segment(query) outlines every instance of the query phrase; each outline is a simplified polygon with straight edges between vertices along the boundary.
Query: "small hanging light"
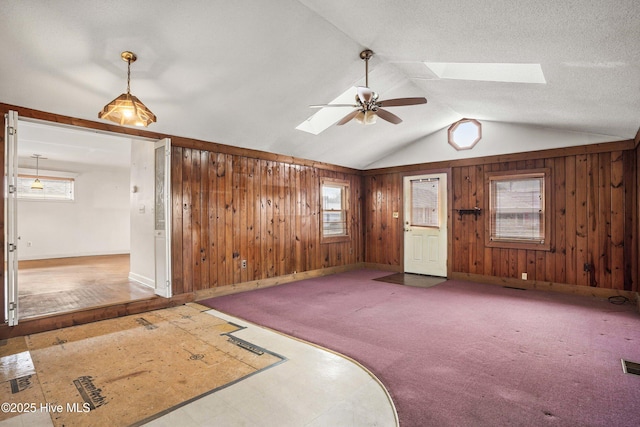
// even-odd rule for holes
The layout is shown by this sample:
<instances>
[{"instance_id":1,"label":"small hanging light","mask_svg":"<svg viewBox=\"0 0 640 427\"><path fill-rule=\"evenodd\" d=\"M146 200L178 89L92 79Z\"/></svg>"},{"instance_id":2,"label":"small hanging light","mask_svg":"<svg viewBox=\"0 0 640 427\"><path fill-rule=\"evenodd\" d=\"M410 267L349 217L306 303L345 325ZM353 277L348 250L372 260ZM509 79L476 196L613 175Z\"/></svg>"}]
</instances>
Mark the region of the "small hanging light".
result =
<instances>
[{"instance_id":1,"label":"small hanging light","mask_svg":"<svg viewBox=\"0 0 640 427\"><path fill-rule=\"evenodd\" d=\"M130 69L131 63L137 61L137 56L133 53L129 51L125 51L121 53L122 59L127 62L128 71L127 76L127 92L122 94L106 105L98 115L99 118L112 121L121 125L147 126L151 123L156 122L156 116L136 97L130 94Z\"/></svg>"},{"instance_id":2,"label":"small hanging light","mask_svg":"<svg viewBox=\"0 0 640 427\"><path fill-rule=\"evenodd\" d=\"M37 159L36 160L36 178L33 183L32 183L30 188L36 190L43 190L44 187L42 183L39 179L39 160L42 156L39 154L35 154L30 157Z\"/></svg>"}]
</instances>

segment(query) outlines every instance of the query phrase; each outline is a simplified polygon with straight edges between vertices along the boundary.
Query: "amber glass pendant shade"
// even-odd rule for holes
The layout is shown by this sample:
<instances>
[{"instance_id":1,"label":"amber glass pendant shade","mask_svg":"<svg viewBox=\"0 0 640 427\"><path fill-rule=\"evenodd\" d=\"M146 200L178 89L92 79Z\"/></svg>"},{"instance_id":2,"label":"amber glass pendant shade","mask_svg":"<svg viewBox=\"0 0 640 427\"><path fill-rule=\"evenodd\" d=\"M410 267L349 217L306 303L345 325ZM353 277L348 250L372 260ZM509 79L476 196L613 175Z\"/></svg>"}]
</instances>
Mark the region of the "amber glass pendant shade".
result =
<instances>
[{"instance_id":1,"label":"amber glass pendant shade","mask_svg":"<svg viewBox=\"0 0 640 427\"><path fill-rule=\"evenodd\" d=\"M138 98L130 93L130 69L131 63L137 59L136 54L126 51L121 54L122 59L127 62L128 66L127 83L127 92L120 95L105 106L98 114L99 118L117 123L121 125L142 126L146 127L151 123L156 122L156 117Z\"/></svg>"}]
</instances>

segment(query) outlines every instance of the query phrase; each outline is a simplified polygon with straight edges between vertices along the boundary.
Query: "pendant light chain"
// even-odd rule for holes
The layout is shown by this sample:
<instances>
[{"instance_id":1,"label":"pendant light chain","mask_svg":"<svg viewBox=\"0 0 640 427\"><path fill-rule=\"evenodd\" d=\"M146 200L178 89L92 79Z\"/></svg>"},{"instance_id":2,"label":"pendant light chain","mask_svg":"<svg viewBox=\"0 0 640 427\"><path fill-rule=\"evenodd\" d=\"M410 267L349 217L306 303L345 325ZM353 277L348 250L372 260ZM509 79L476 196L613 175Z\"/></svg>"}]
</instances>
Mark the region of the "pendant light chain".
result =
<instances>
[{"instance_id":1,"label":"pendant light chain","mask_svg":"<svg viewBox=\"0 0 640 427\"><path fill-rule=\"evenodd\" d=\"M127 94L130 94L130 72L131 58L128 58L127 60L128 66L127 83Z\"/></svg>"}]
</instances>

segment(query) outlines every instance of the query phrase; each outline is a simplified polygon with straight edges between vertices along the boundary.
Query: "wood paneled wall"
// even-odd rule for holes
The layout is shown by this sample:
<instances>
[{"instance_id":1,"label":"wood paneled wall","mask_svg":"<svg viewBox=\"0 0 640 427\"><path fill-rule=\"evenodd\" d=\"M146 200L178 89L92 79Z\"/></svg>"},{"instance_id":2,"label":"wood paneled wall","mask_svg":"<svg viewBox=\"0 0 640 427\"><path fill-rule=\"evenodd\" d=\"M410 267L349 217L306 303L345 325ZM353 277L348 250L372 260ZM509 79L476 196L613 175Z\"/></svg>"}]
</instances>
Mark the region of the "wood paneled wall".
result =
<instances>
[{"instance_id":1,"label":"wood paneled wall","mask_svg":"<svg viewBox=\"0 0 640 427\"><path fill-rule=\"evenodd\" d=\"M177 295L226 285L258 280L330 267L338 267L362 262L364 249L362 223L362 177L358 170L282 155L159 133L139 128L129 128L81 119L0 103L0 112L17 111L21 117L151 139L172 138L172 260L173 294ZM350 241L337 243L320 243L320 181L322 177L341 179L350 182L350 200L349 225L352 237ZM4 161L4 137L0 134L0 160ZM4 253L4 240L1 234L0 256ZM241 267L241 260L247 260L246 270ZM0 305L4 303L4 295L0 294ZM4 226L0 215L0 229Z\"/></svg>"},{"instance_id":2,"label":"wood paneled wall","mask_svg":"<svg viewBox=\"0 0 640 427\"><path fill-rule=\"evenodd\" d=\"M302 165L192 148L173 146L172 151L172 180L173 226L172 245L173 293L177 294L330 267L340 266L362 262L363 242L361 223L361 178L359 174L327 170L308 165ZM350 218L351 242L320 243L320 181L322 177L343 179L350 182ZM246 268L242 268L242 260L246 260Z\"/></svg>"},{"instance_id":3,"label":"wood paneled wall","mask_svg":"<svg viewBox=\"0 0 640 427\"><path fill-rule=\"evenodd\" d=\"M535 153L503 159L482 159L451 163L451 177L449 185L453 200L450 215L450 271L505 278L519 279L524 271L530 280L633 291L638 291L638 187L636 183L636 171L640 163L636 150L621 149L601 150L594 149L592 153L587 150L557 150L537 158ZM485 247L485 215L487 211L485 192L485 173L491 171L536 169L542 167L550 168L552 176L551 207L551 250L545 251L492 248ZM392 218L391 211L402 210L402 176L430 172L423 164L420 171L411 172L406 169L365 173L365 262L377 264L403 265L402 224ZM477 221L471 215L459 219L454 210L477 207L484 211ZM584 272L586 263L595 266L593 273ZM614 148L627 147L613 144Z\"/></svg>"},{"instance_id":4,"label":"wood paneled wall","mask_svg":"<svg viewBox=\"0 0 640 427\"><path fill-rule=\"evenodd\" d=\"M402 214L403 192L403 177L399 172L390 174L370 175L364 177L364 193L365 197L363 210L365 229L365 252L364 256L365 262L381 265L402 267L403 263L403 218ZM393 212L399 212L399 218L393 218Z\"/></svg>"},{"instance_id":5,"label":"wood paneled wall","mask_svg":"<svg viewBox=\"0 0 640 427\"><path fill-rule=\"evenodd\" d=\"M638 267L640 260L638 225L640 174L640 131L635 141L593 145L541 152L425 164L362 172L297 158L156 133L145 129L130 129L0 103L0 111L17 110L21 116L88 128L156 139L172 137L173 231L173 278L175 295L232 284L363 262L385 266L401 271L403 267L402 176L450 170L450 271L516 279L525 271L531 280L638 291ZM520 170L548 166L553 174L552 251L514 250L484 247L483 217L476 222L470 215L459 220L454 210L477 206L486 209L484 197L484 173L491 170ZM351 242L320 244L320 180L323 176L348 180L351 188L350 213ZM594 276L584 273L584 263L592 263L596 269ZM241 260L247 260L247 269L241 268ZM393 218L393 212L399 212L399 218Z\"/></svg>"}]
</instances>

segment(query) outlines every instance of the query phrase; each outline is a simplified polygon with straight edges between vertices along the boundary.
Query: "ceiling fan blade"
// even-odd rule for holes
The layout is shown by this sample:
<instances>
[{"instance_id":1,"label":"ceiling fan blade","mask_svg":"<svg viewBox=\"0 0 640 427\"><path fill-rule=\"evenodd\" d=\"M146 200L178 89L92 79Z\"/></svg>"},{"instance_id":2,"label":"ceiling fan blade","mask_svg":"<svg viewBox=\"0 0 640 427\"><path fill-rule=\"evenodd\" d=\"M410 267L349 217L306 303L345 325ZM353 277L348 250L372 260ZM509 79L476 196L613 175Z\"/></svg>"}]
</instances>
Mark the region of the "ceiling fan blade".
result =
<instances>
[{"instance_id":1,"label":"ceiling fan blade","mask_svg":"<svg viewBox=\"0 0 640 427\"><path fill-rule=\"evenodd\" d=\"M357 89L357 93L358 97L362 103L367 103L371 101L373 97L373 93L374 93L371 89L365 86L358 86Z\"/></svg>"},{"instance_id":2,"label":"ceiling fan blade","mask_svg":"<svg viewBox=\"0 0 640 427\"><path fill-rule=\"evenodd\" d=\"M316 108L335 107L344 107L357 108L360 106L353 104L319 104L315 105L311 105L308 107L312 108Z\"/></svg>"},{"instance_id":3,"label":"ceiling fan blade","mask_svg":"<svg viewBox=\"0 0 640 427\"><path fill-rule=\"evenodd\" d=\"M423 104L427 104L427 99L423 97L413 97L409 98L399 98L380 101L376 103L379 106L386 107L399 106L403 106Z\"/></svg>"},{"instance_id":4,"label":"ceiling fan blade","mask_svg":"<svg viewBox=\"0 0 640 427\"><path fill-rule=\"evenodd\" d=\"M378 109L376 112L377 116L381 118L382 119L394 124L398 124L402 122L403 121L399 117L392 113L386 110L382 109Z\"/></svg>"},{"instance_id":5,"label":"ceiling fan blade","mask_svg":"<svg viewBox=\"0 0 640 427\"><path fill-rule=\"evenodd\" d=\"M361 110L354 110L354 111L350 113L341 119L337 124L338 126L343 125L353 119L360 111Z\"/></svg>"}]
</instances>

